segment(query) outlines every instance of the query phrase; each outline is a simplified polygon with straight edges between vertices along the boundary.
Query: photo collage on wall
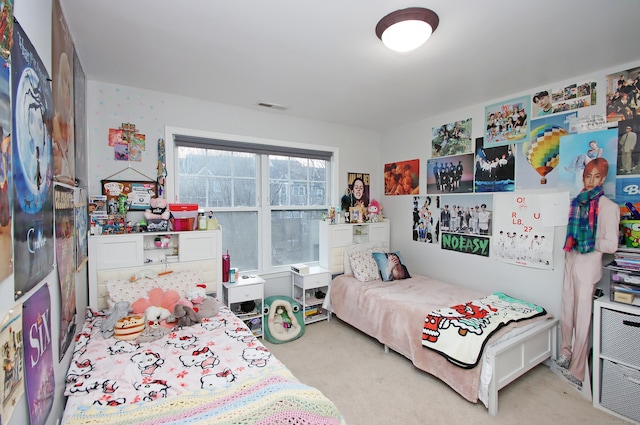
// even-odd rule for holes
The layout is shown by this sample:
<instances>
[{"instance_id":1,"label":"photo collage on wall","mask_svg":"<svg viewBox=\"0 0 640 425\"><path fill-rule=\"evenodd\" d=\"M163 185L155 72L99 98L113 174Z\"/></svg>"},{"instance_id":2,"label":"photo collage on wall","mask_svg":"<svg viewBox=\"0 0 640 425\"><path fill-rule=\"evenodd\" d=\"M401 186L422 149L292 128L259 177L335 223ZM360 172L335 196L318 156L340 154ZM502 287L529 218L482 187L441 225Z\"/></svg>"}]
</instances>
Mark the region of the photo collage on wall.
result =
<instances>
[{"instance_id":1,"label":"photo collage on wall","mask_svg":"<svg viewBox=\"0 0 640 425\"><path fill-rule=\"evenodd\" d=\"M541 225L539 217L535 220L530 215L542 198L537 195L528 195L526 204L515 194L522 190L552 189L574 198L583 188L582 175L585 165L595 158L605 158L610 168L603 186L605 195L616 201L621 207L622 218L640 218L640 142L637 137L640 127L637 111L640 106L640 67L607 75L606 116L589 112L594 105L605 107L604 102L597 99L597 83L592 79L539 90L533 93L485 106L482 136L472 140L472 122L470 118L433 127L429 144L431 155L426 161L426 191L421 194L416 190L412 207L412 237L414 241L432 244L441 244L441 248L487 256L490 249L497 259L519 265L538 268L552 268L553 226ZM476 209L486 203L491 222L488 231L480 233ZM392 175L392 164L385 164L385 196L394 195ZM477 238L466 245L460 235ZM487 242L485 251L481 238L493 238L493 243ZM493 195L505 197L494 205ZM528 247L511 250L518 243ZM475 252L468 252L471 246L478 248ZM521 256L513 254L524 250ZM514 214L519 216L514 224Z\"/></svg>"}]
</instances>

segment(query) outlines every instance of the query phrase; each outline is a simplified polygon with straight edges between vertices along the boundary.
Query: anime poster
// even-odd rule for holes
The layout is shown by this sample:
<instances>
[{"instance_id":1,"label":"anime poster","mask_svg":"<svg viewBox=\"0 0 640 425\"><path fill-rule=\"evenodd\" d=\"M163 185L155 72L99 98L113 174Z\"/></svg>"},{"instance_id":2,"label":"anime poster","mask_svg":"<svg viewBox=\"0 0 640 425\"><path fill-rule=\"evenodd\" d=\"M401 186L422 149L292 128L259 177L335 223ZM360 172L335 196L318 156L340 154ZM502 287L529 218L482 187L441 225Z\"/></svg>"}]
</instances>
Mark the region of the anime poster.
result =
<instances>
[{"instance_id":1,"label":"anime poster","mask_svg":"<svg viewBox=\"0 0 640 425\"><path fill-rule=\"evenodd\" d=\"M440 196L415 196L413 202L413 209L412 232L414 241L438 244L440 240Z\"/></svg>"},{"instance_id":2,"label":"anime poster","mask_svg":"<svg viewBox=\"0 0 640 425\"><path fill-rule=\"evenodd\" d=\"M55 181L74 186L75 178L74 96L73 71L74 48L68 28L58 0L54 0L53 4L52 45L52 62L54 115L53 120L53 160L54 168L53 172Z\"/></svg>"},{"instance_id":3,"label":"anime poster","mask_svg":"<svg viewBox=\"0 0 640 425\"><path fill-rule=\"evenodd\" d=\"M483 138L476 138L476 145L475 169L474 178L474 190L476 193L487 192L510 192L514 191L515 185L515 173L516 161L514 152L517 145L512 144L485 148Z\"/></svg>"},{"instance_id":4,"label":"anime poster","mask_svg":"<svg viewBox=\"0 0 640 425\"><path fill-rule=\"evenodd\" d=\"M441 205L440 215L441 249L482 256L489 257L490 253L490 238L492 226L493 196L488 194L480 194L478 195L448 195L440 197Z\"/></svg>"},{"instance_id":5,"label":"anime poster","mask_svg":"<svg viewBox=\"0 0 640 425\"><path fill-rule=\"evenodd\" d=\"M53 199L52 176L53 172L52 149L52 119L53 107L48 73L36 52L17 21L15 25L11 70L13 108L14 110L12 132L12 160L14 187L14 207L13 211L14 239L14 274L16 299L23 295L44 278L53 268L54 255L53 236Z\"/></svg>"},{"instance_id":6,"label":"anime poster","mask_svg":"<svg viewBox=\"0 0 640 425\"><path fill-rule=\"evenodd\" d=\"M468 153L472 152L472 141L471 137L472 131L472 118L467 119L446 124L432 128L432 158Z\"/></svg>"},{"instance_id":7,"label":"anime poster","mask_svg":"<svg viewBox=\"0 0 640 425\"><path fill-rule=\"evenodd\" d=\"M59 361L63 358L70 344L75 332L76 295L75 280L75 228L74 219L75 215L74 204L74 189L55 184L54 198L55 210L55 240L57 268L60 285L61 307L59 353Z\"/></svg>"},{"instance_id":8,"label":"anime poster","mask_svg":"<svg viewBox=\"0 0 640 425\"><path fill-rule=\"evenodd\" d=\"M485 109L485 118L486 122L484 139L486 147L490 147L502 145L522 142L528 138L530 115L530 96L526 96L514 99L488 106Z\"/></svg>"},{"instance_id":9,"label":"anime poster","mask_svg":"<svg viewBox=\"0 0 640 425\"><path fill-rule=\"evenodd\" d=\"M585 165L593 159L599 157L605 158L609 165L609 169L606 180L603 185L604 191L608 197L613 198L615 191L616 170L617 162L618 130L614 129L586 133L572 134L562 137L560 143L560 161L558 165L558 187L569 191L572 198L576 196L583 188L582 176Z\"/></svg>"},{"instance_id":10,"label":"anime poster","mask_svg":"<svg viewBox=\"0 0 640 425\"><path fill-rule=\"evenodd\" d=\"M471 153L441 158L427 160L427 193L431 194L460 193L469 193L473 192L474 165L474 155Z\"/></svg>"},{"instance_id":11,"label":"anime poster","mask_svg":"<svg viewBox=\"0 0 640 425\"><path fill-rule=\"evenodd\" d=\"M501 262L540 269L553 269L553 248L554 226L545 225L548 221L544 216L546 212L543 204L545 199L544 195L538 195L529 193L524 195L514 194L496 194L494 200L494 229L491 248L495 258Z\"/></svg>"},{"instance_id":12,"label":"anime poster","mask_svg":"<svg viewBox=\"0 0 640 425\"><path fill-rule=\"evenodd\" d=\"M30 421L30 425L44 425L53 405L55 382L53 363L51 326L51 304L49 287L46 283L28 299L23 304L22 319L22 327L24 335L24 359L27 399Z\"/></svg>"},{"instance_id":13,"label":"anime poster","mask_svg":"<svg viewBox=\"0 0 640 425\"><path fill-rule=\"evenodd\" d=\"M638 132L640 132L640 118L628 120L623 120L618 123L618 140L617 175L636 175L640 174L640 144L638 141Z\"/></svg>"},{"instance_id":14,"label":"anime poster","mask_svg":"<svg viewBox=\"0 0 640 425\"><path fill-rule=\"evenodd\" d=\"M420 161L418 159L404 161L385 164L384 173L384 179L385 195L404 195L419 194L419 183Z\"/></svg>"},{"instance_id":15,"label":"anime poster","mask_svg":"<svg viewBox=\"0 0 640 425\"><path fill-rule=\"evenodd\" d=\"M10 310L6 314L0 329L0 346L2 350L2 381L3 385L0 389L0 394L1 406L0 413L3 423L8 423L18 400L24 395L25 386L23 376L24 365L23 348L22 315L22 305L16 305Z\"/></svg>"},{"instance_id":16,"label":"anime poster","mask_svg":"<svg viewBox=\"0 0 640 425\"><path fill-rule=\"evenodd\" d=\"M0 15L0 56L5 60L7 60L11 52L13 41L14 10L13 4L13 0L2 0L0 3L1 10Z\"/></svg>"},{"instance_id":17,"label":"anime poster","mask_svg":"<svg viewBox=\"0 0 640 425\"><path fill-rule=\"evenodd\" d=\"M636 117L638 108L640 105L640 67L620 71L606 76L607 85L606 92L606 116L607 122L615 123L619 121L632 119Z\"/></svg>"},{"instance_id":18,"label":"anime poster","mask_svg":"<svg viewBox=\"0 0 640 425\"><path fill-rule=\"evenodd\" d=\"M589 82L567 84L568 85L550 90L549 89L541 90L532 96L532 119L557 113L562 112L574 111L578 109L596 105L596 82L588 81Z\"/></svg>"},{"instance_id":19,"label":"anime poster","mask_svg":"<svg viewBox=\"0 0 640 425\"><path fill-rule=\"evenodd\" d=\"M560 139L570 133L571 124L577 116L577 112L570 113L557 114L536 119L531 121L530 139L515 147L516 161L516 189L534 189L555 188L558 184L558 173L557 169L560 159Z\"/></svg>"},{"instance_id":20,"label":"anime poster","mask_svg":"<svg viewBox=\"0 0 640 425\"><path fill-rule=\"evenodd\" d=\"M88 213L89 215L87 201L84 189L80 188L75 188L75 226L76 236L75 251L76 255L75 266L77 272L88 258Z\"/></svg>"},{"instance_id":21,"label":"anime poster","mask_svg":"<svg viewBox=\"0 0 640 425\"><path fill-rule=\"evenodd\" d=\"M12 260L13 256L12 240L13 190L11 147L12 120L11 109L9 78L10 69L5 59L0 58L0 283L13 272Z\"/></svg>"}]
</instances>

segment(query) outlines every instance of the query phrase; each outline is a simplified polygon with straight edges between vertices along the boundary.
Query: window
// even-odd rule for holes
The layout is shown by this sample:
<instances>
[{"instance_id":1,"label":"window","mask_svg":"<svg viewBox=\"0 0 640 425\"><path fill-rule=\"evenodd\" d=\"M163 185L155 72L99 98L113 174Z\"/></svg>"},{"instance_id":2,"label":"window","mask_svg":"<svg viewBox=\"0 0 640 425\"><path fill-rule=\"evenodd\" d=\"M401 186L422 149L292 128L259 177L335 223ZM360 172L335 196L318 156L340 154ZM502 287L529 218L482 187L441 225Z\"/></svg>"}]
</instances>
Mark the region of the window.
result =
<instances>
[{"instance_id":1,"label":"window","mask_svg":"<svg viewBox=\"0 0 640 425\"><path fill-rule=\"evenodd\" d=\"M229 250L232 266L244 271L251 270L263 271L295 263L318 261L318 223L328 208L331 153L212 139L203 139L175 135L176 196L180 203L197 203L204 211L212 211L223 228L222 237L223 251Z\"/></svg>"}]
</instances>

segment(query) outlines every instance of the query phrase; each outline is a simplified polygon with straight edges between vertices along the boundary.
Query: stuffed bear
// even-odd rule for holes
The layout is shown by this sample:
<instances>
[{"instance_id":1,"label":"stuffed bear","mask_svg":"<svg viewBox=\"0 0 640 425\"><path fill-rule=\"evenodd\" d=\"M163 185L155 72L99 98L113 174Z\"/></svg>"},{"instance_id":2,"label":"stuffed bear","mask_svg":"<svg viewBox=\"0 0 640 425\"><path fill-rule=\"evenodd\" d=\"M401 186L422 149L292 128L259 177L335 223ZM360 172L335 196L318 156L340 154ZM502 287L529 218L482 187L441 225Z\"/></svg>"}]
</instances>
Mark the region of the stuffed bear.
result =
<instances>
[{"instance_id":1,"label":"stuffed bear","mask_svg":"<svg viewBox=\"0 0 640 425\"><path fill-rule=\"evenodd\" d=\"M200 322L202 319L212 317L218 314L219 310L219 302L213 298L207 296L205 287L198 285L197 287L189 289L186 293L185 298L193 304L193 308Z\"/></svg>"},{"instance_id":2,"label":"stuffed bear","mask_svg":"<svg viewBox=\"0 0 640 425\"><path fill-rule=\"evenodd\" d=\"M185 306L181 304L177 304L174 308L173 314L173 318L177 321L177 326L184 327L191 326L200 322L199 318L193 309L189 307Z\"/></svg>"},{"instance_id":3,"label":"stuffed bear","mask_svg":"<svg viewBox=\"0 0 640 425\"><path fill-rule=\"evenodd\" d=\"M129 315L132 310L128 301L120 301L115 303L113 309L107 310L107 316L103 320L100 326L102 334L104 338L109 338L114 335L114 327L116 323L119 319L123 318Z\"/></svg>"},{"instance_id":4,"label":"stuffed bear","mask_svg":"<svg viewBox=\"0 0 640 425\"><path fill-rule=\"evenodd\" d=\"M150 201L150 209L146 209L144 215L147 220L169 220L170 216L170 212L168 208L168 203L166 199L162 198L152 198Z\"/></svg>"}]
</instances>

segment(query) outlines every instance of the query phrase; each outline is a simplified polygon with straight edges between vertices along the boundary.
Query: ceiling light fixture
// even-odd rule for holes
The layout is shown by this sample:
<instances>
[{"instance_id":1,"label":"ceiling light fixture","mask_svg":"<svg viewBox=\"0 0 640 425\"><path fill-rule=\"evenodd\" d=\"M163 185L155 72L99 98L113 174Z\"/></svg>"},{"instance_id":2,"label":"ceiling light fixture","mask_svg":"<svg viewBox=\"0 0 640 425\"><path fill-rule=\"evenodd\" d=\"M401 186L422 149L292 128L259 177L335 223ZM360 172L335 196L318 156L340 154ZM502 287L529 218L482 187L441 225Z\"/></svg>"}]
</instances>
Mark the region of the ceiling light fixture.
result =
<instances>
[{"instance_id":1,"label":"ceiling light fixture","mask_svg":"<svg viewBox=\"0 0 640 425\"><path fill-rule=\"evenodd\" d=\"M387 15L380 20L376 27L376 34L387 47L398 52L407 52L417 48L426 42L439 25L439 18L437 14L429 9L417 7L413 7L395 11Z\"/></svg>"}]
</instances>

